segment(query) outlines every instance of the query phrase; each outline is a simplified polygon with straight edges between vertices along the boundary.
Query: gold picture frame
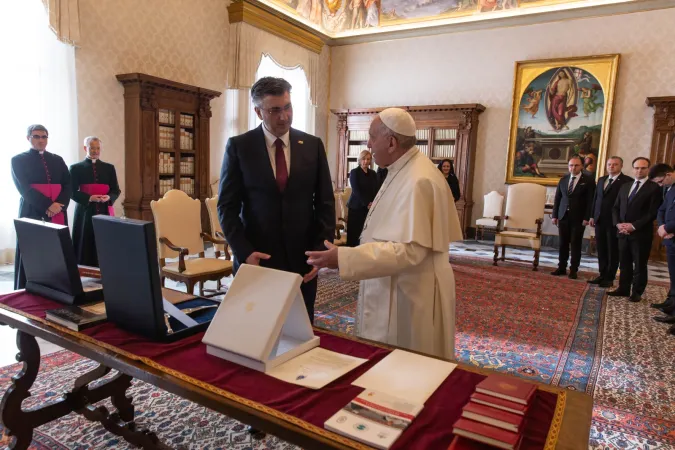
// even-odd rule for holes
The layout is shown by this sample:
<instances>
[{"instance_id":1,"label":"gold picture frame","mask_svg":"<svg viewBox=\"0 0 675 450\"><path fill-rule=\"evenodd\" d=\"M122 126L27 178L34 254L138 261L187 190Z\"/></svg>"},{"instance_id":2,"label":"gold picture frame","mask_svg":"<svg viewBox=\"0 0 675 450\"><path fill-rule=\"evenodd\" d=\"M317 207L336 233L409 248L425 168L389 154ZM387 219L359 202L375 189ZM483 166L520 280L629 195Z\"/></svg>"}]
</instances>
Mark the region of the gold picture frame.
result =
<instances>
[{"instance_id":1,"label":"gold picture frame","mask_svg":"<svg viewBox=\"0 0 675 450\"><path fill-rule=\"evenodd\" d=\"M566 173L568 158L575 154L581 155L585 170L595 175L596 179L604 174L604 168L609 142L611 121L620 54L525 61L515 62L514 83L505 180L507 184L526 182L555 186Z\"/></svg>"}]
</instances>

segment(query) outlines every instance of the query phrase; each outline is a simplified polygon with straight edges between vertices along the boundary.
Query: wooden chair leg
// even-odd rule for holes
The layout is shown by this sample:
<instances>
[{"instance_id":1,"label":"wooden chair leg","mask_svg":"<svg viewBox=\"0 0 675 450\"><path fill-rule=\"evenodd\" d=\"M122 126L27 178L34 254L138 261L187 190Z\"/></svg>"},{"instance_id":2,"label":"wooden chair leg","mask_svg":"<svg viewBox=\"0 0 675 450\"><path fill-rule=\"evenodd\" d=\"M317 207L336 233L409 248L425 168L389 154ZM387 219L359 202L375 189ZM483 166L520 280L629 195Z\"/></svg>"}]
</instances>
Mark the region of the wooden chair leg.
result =
<instances>
[{"instance_id":1,"label":"wooden chair leg","mask_svg":"<svg viewBox=\"0 0 675 450\"><path fill-rule=\"evenodd\" d=\"M481 228L480 226L476 226L475 240L478 241L479 241L479 237L481 233Z\"/></svg>"},{"instance_id":2,"label":"wooden chair leg","mask_svg":"<svg viewBox=\"0 0 675 450\"><path fill-rule=\"evenodd\" d=\"M199 284L199 290L200 296L204 297L204 281L200 281Z\"/></svg>"},{"instance_id":3,"label":"wooden chair leg","mask_svg":"<svg viewBox=\"0 0 675 450\"><path fill-rule=\"evenodd\" d=\"M222 286L220 278L218 281L217 279L217 290L220 291Z\"/></svg>"},{"instance_id":4,"label":"wooden chair leg","mask_svg":"<svg viewBox=\"0 0 675 450\"><path fill-rule=\"evenodd\" d=\"M533 271L538 271L539 259L540 250L536 249L535 252L533 264Z\"/></svg>"},{"instance_id":5,"label":"wooden chair leg","mask_svg":"<svg viewBox=\"0 0 675 450\"><path fill-rule=\"evenodd\" d=\"M493 266L497 266L498 264L498 244L495 244L494 247L494 253Z\"/></svg>"},{"instance_id":6,"label":"wooden chair leg","mask_svg":"<svg viewBox=\"0 0 675 450\"><path fill-rule=\"evenodd\" d=\"M192 281L188 281L187 283L186 281L187 292L188 294L193 295L194 291L194 284Z\"/></svg>"},{"instance_id":7,"label":"wooden chair leg","mask_svg":"<svg viewBox=\"0 0 675 450\"><path fill-rule=\"evenodd\" d=\"M161 287L165 287L165 282L166 278L163 276L161 276L160 279L161 283Z\"/></svg>"},{"instance_id":8,"label":"wooden chair leg","mask_svg":"<svg viewBox=\"0 0 675 450\"><path fill-rule=\"evenodd\" d=\"M501 260L504 261L505 261L505 250L506 246L504 245L502 245L502 253Z\"/></svg>"}]
</instances>

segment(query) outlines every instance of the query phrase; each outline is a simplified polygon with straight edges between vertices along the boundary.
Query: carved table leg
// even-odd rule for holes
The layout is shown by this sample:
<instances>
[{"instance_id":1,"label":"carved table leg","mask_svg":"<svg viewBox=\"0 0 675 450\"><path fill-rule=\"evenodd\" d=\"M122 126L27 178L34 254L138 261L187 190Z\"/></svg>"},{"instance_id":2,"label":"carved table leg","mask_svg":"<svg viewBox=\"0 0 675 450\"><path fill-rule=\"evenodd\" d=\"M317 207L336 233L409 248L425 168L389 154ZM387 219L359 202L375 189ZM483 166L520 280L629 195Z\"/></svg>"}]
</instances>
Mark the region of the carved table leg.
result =
<instances>
[{"instance_id":1,"label":"carved table leg","mask_svg":"<svg viewBox=\"0 0 675 450\"><path fill-rule=\"evenodd\" d=\"M132 376L120 373L90 389L91 383L107 375L111 369L101 365L77 378L72 391L42 407L35 407L25 411L21 406L23 401L30 396L30 390L36 378L40 363L40 351L35 337L21 331L17 331L17 345L19 349L17 360L24 363L21 372L12 378L12 384L3 396L0 408L0 417L8 435L13 437L9 449L25 450L31 443L34 429L44 424L74 412L84 415L87 419L100 422L109 431L144 449L164 449L168 448L160 442L156 435L146 430L135 430L133 400L125 394L131 384ZM109 397L117 411L111 414L104 406L95 407L91 405Z\"/></svg>"},{"instance_id":2,"label":"carved table leg","mask_svg":"<svg viewBox=\"0 0 675 450\"><path fill-rule=\"evenodd\" d=\"M17 361L23 362L23 367L20 373L12 377L12 384L3 396L0 406L2 422L6 429L8 435L14 437L9 445L9 449L26 449L31 444L34 426L26 421L21 407L22 401L30 396L30 390L36 378L39 369L40 359L40 352L37 342L34 337L18 330L17 335L17 345L19 352L16 357Z\"/></svg>"}]
</instances>

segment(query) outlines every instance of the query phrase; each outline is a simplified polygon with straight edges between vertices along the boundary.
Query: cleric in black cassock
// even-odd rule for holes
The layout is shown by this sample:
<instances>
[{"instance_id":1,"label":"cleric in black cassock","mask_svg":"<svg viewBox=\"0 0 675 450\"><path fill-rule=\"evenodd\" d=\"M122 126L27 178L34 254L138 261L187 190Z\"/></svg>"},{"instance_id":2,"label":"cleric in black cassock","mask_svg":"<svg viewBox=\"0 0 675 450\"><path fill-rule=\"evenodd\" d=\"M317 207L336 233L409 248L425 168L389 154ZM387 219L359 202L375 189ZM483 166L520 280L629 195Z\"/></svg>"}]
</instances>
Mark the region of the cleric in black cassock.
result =
<instances>
[{"instance_id":1,"label":"cleric in black cassock","mask_svg":"<svg viewBox=\"0 0 675 450\"><path fill-rule=\"evenodd\" d=\"M121 193L119 187L114 166L100 160L101 142L97 137L91 136L84 139L84 150L87 156L83 161L70 166L70 173L72 181L72 198L76 203L72 238L78 264L98 267L98 261L92 222L92 217L99 214L106 215L114 215L112 206Z\"/></svg>"},{"instance_id":2,"label":"cleric in black cassock","mask_svg":"<svg viewBox=\"0 0 675 450\"><path fill-rule=\"evenodd\" d=\"M19 212L19 216L67 225L67 207L69 203L71 194L71 181L67 166L61 157L46 151L48 139L48 131L43 125L32 125L28 127L27 138L31 145L31 149L13 157L11 161L12 178L21 196ZM15 289L23 289L26 283L26 279L21 260L20 251L17 244L15 259Z\"/></svg>"}]
</instances>

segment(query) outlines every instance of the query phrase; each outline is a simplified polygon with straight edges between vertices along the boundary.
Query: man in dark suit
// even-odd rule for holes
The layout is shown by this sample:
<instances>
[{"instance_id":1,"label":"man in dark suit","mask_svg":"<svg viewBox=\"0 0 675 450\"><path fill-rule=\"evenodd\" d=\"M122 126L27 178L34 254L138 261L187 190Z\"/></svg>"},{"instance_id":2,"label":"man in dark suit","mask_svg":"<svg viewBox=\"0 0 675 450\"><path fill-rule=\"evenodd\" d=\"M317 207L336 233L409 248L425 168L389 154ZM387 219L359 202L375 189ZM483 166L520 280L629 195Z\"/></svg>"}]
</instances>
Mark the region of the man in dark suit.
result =
<instances>
[{"instance_id":1,"label":"man in dark suit","mask_svg":"<svg viewBox=\"0 0 675 450\"><path fill-rule=\"evenodd\" d=\"M613 208L613 221L618 233L620 258L620 271L619 286L616 290L608 292L608 296L619 296L630 297L631 302L639 302L647 284L648 278L647 265L653 237L653 222L656 218L662 200L661 195L661 189L658 184L648 180L649 158L639 157L632 162L635 182L624 184L620 190Z\"/></svg>"},{"instance_id":2,"label":"man in dark suit","mask_svg":"<svg viewBox=\"0 0 675 450\"><path fill-rule=\"evenodd\" d=\"M561 178L556 191L552 215L552 224L559 226L559 264L557 269L550 273L555 276L565 275L571 246L571 257L569 279L577 279L577 273L581 258L581 246L585 228L590 218L595 189L595 182L592 176L582 173L583 165L581 158L575 155L570 158L568 164L569 174Z\"/></svg>"},{"instance_id":3,"label":"man in dark suit","mask_svg":"<svg viewBox=\"0 0 675 450\"><path fill-rule=\"evenodd\" d=\"M658 211L657 219L658 227L658 234L663 240L666 250L670 281L670 287L667 298L664 302L657 304L653 304L650 306L661 310L667 314L667 316L654 317L654 320L664 323L673 324L668 333L675 334L675 242L673 238L675 231L675 189L667 189L672 185L673 177L673 169L669 166L665 164L657 164L650 171L650 179L661 186L666 195L665 199Z\"/></svg>"},{"instance_id":4,"label":"man in dark suit","mask_svg":"<svg viewBox=\"0 0 675 450\"><path fill-rule=\"evenodd\" d=\"M285 79L266 77L257 81L251 88L251 94L256 113L264 124L251 131L229 139L222 166L218 205L219 220L226 238L233 251L235 272L242 263L258 265L300 274L303 278L301 289L310 319L313 323L318 270L306 264L305 251L325 249L323 242L333 240L336 220L332 184L325 149L319 138L291 128L293 110L290 98L291 85Z\"/></svg>"},{"instance_id":5,"label":"man in dark suit","mask_svg":"<svg viewBox=\"0 0 675 450\"><path fill-rule=\"evenodd\" d=\"M619 265L619 253L617 231L613 223L612 210L622 184L634 182L633 178L622 173L623 161L620 157L613 156L608 159L606 166L608 175L601 177L598 182L592 209L592 216L589 222L590 226L595 227L595 236L597 245L599 276L588 282L604 288L612 287Z\"/></svg>"}]
</instances>

